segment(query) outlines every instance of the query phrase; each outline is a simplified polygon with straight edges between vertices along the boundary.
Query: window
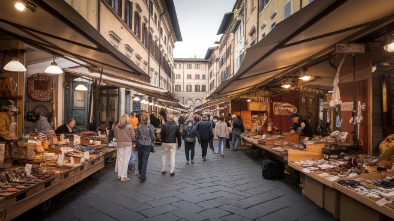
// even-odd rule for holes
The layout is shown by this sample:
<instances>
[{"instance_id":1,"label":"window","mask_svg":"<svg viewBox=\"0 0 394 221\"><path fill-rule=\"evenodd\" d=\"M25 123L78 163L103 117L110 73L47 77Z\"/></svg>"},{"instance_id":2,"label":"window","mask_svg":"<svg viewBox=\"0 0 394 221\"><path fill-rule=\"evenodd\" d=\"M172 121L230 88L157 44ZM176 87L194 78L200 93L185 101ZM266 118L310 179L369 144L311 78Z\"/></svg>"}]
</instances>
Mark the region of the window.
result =
<instances>
[{"instance_id":1,"label":"window","mask_svg":"<svg viewBox=\"0 0 394 221\"><path fill-rule=\"evenodd\" d=\"M206 85L202 85L201 88L201 92L206 92Z\"/></svg>"},{"instance_id":2,"label":"window","mask_svg":"<svg viewBox=\"0 0 394 221\"><path fill-rule=\"evenodd\" d=\"M277 11L276 10L271 14L270 18L272 19L277 15Z\"/></svg>"},{"instance_id":3,"label":"window","mask_svg":"<svg viewBox=\"0 0 394 221\"><path fill-rule=\"evenodd\" d=\"M180 92L181 90L181 85L175 85L175 90L174 88L175 92Z\"/></svg>"},{"instance_id":4,"label":"window","mask_svg":"<svg viewBox=\"0 0 394 221\"><path fill-rule=\"evenodd\" d=\"M200 79L200 75L199 74L195 74L195 79Z\"/></svg>"},{"instance_id":5,"label":"window","mask_svg":"<svg viewBox=\"0 0 394 221\"><path fill-rule=\"evenodd\" d=\"M187 64L187 69L192 69L192 64Z\"/></svg>"},{"instance_id":6,"label":"window","mask_svg":"<svg viewBox=\"0 0 394 221\"><path fill-rule=\"evenodd\" d=\"M148 34L147 27L145 23L143 23L143 31L142 36L143 34L142 38L143 44L147 49L148 45Z\"/></svg>"},{"instance_id":7,"label":"window","mask_svg":"<svg viewBox=\"0 0 394 221\"><path fill-rule=\"evenodd\" d=\"M163 34L163 30L162 27L159 27L159 34L162 38Z\"/></svg>"},{"instance_id":8,"label":"window","mask_svg":"<svg viewBox=\"0 0 394 221\"><path fill-rule=\"evenodd\" d=\"M314 1L312 0L308 0L308 4Z\"/></svg>"},{"instance_id":9,"label":"window","mask_svg":"<svg viewBox=\"0 0 394 221\"><path fill-rule=\"evenodd\" d=\"M187 74L187 79L192 79L192 75L191 74Z\"/></svg>"},{"instance_id":10,"label":"window","mask_svg":"<svg viewBox=\"0 0 394 221\"><path fill-rule=\"evenodd\" d=\"M195 64L195 69L200 69L200 64Z\"/></svg>"},{"instance_id":11,"label":"window","mask_svg":"<svg viewBox=\"0 0 394 221\"><path fill-rule=\"evenodd\" d=\"M206 75L204 73L202 76L202 79L206 79Z\"/></svg>"},{"instance_id":12,"label":"window","mask_svg":"<svg viewBox=\"0 0 394 221\"><path fill-rule=\"evenodd\" d=\"M138 39L140 39L140 26L141 22L140 24L141 17L138 12L135 12L135 19L134 28L134 32Z\"/></svg>"},{"instance_id":13,"label":"window","mask_svg":"<svg viewBox=\"0 0 394 221\"><path fill-rule=\"evenodd\" d=\"M270 29L271 31L276 25L276 21L275 21L271 24Z\"/></svg>"},{"instance_id":14,"label":"window","mask_svg":"<svg viewBox=\"0 0 394 221\"><path fill-rule=\"evenodd\" d=\"M157 26L158 26L157 21L157 15L158 14L154 13L154 22L156 25Z\"/></svg>"},{"instance_id":15,"label":"window","mask_svg":"<svg viewBox=\"0 0 394 221\"><path fill-rule=\"evenodd\" d=\"M150 1L149 8L150 15L153 16L153 1Z\"/></svg>"},{"instance_id":16,"label":"window","mask_svg":"<svg viewBox=\"0 0 394 221\"><path fill-rule=\"evenodd\" d=\"M126 1L125 4L125 22L130 29L132 29L132 23L133 7L133 3L130 1Z\"/></svg>"},{"instance_id":17,"label":"window","mask_svg":"<svg viewBox=\"0 0 394 221\"><path fill-rule=\"evenodd\" d=\"M175 79L181 79L181 74L175 74Z\"/></svg>"},{"instance_id":18,"label":"window","mask_svg":"<svg viewBox=\"0 0 394 221\"><path fill-rule=\"evenodd\" d=\"M288 18L291 14L291 1L288 1L285 6L284 11L284 19Z\"/></svg>"},{"instance_id":19,"label":"window","mask_svg":"<svg viewBox=\"0 0 394 221\"><path fill-rule=\"evenodd\" d=\"M195 85L195 92L200 92L200 85Z\"/></svg>"},{"instance_id":20,"label":"window","mask_svg":"<svg viewBox=\"0 0 394 221\"><path fill-rule=\"evenodd\" d=\"M175 69L181 69L181 64L177 63L179 64L175 64Z\"/></svg>"},{"instance_id":21,"label":"window","mask_svg":"<svg viewBox=\"0 0 394 221\"><path fill-rule=\"evenodd\" d=\"M166 36L164 36L164 45L166 45Z\"/></svg>"},{"instance_id":22,"label":"window","mask_svg":"<svg viewBox=\"0 0 394 221\"><path fill-rule=\"evenodd\" d=\"M265 31L264 34L263 32L261 38L264 38L266 35Z\"/></svg>"},{"instance_id":23,"label":"window","mask_svg":"<svg viewBox=\"0 0 394 221\"><path fill-rule=\"evenodd\" d=\"M122 17L122 0L106 0L106 1L112 8L117 14L118 16Z\"/></svg>"},{"instance_id":24,"label":"window","mask_svg":"<svg viewBox=\"0 0 394 221\"><path fill-rule=\"evenodd\" d=\"M192 90L192 85L186 85L186 90L187 92L191 92Z\"/></svg>"},{"instance_id":25,"label":"window","mask_svg":"<svg viewBox=\"0 0 394 221\"><path fill-rule=\"evenodd\" d=\"M259 0L259 4L258 2L259 6L259 12L261 12L267 5L270 0Z\"/></svg>"},{"instance_id":26,"label":"window","mask_svg":"<svg viewBox=\"0 0 394 221\"><path fill-rule=\"evenodd\" d=\"M210 84L210 90L213 90L214 88L214 81L215 83L214 79Z\"/></svg>"}]
</instances>

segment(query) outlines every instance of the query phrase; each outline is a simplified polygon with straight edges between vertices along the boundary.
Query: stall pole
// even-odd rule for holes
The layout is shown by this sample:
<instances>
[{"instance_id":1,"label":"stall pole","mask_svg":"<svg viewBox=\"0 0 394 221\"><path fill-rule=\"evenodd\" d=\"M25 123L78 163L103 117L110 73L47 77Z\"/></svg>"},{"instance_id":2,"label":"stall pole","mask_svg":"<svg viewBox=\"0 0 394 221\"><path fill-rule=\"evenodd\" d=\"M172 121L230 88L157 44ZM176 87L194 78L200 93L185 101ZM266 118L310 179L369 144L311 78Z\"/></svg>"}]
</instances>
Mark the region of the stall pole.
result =
<instances>
[{"instance_id":1,"label":"stall pole","mask_svg":"<svg viewBox=\"0 0 394 221\"><path fill-rule=\"evenodd\" d=\"M353 141L356 146L358 146L357 136L358 138L357 130L356 113L356 65L355 54L352 55L353 61L353 110L352 114L354 127L353 137Z\"/></svg>"}]
</instances>

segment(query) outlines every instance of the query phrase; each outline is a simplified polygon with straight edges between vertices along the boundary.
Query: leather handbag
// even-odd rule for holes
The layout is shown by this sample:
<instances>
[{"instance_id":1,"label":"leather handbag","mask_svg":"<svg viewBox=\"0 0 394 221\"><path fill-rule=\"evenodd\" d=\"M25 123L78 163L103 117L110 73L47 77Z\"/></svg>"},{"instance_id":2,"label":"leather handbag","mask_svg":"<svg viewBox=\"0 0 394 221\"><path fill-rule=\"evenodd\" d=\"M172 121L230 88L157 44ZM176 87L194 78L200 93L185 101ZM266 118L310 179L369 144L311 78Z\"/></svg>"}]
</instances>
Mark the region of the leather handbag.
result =
<instances>
[{"instance_id":1,"label":"leather handbag","mask_svg":"<svg viewBox=\"0 0 394 221\"><path fill-rule=\"evenodd\" d=\"M185 141L191 143L195 142L195 138L191 137L187 137Z\"/></svg>"}]
</instances>

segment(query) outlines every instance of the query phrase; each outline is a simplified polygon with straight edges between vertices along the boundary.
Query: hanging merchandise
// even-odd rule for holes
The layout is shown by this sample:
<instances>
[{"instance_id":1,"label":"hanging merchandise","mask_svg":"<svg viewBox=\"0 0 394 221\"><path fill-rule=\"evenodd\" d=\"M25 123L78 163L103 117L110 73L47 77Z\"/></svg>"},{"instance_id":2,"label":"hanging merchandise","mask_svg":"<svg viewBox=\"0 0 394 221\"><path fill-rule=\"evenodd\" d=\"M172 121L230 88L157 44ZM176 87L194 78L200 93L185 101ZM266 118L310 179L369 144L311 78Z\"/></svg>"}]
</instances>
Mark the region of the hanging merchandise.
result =
<instances>
[{"instance_id":1,"label":"hanging merchandise","mask_svg":"<svg viewBox=\"0 0 394 221\"><path fill-rule=\"evenodd\" d=\"M340 91L338 86L339 80L339 75L341 68L346 56L346 54L345 54L342 59L338 68L337 69L335 77L333 83L333 89L332 98L329 103L330 107L335 107L336 105L340 105L342 102L340 96Z\"/></svg>"}]
</instances>

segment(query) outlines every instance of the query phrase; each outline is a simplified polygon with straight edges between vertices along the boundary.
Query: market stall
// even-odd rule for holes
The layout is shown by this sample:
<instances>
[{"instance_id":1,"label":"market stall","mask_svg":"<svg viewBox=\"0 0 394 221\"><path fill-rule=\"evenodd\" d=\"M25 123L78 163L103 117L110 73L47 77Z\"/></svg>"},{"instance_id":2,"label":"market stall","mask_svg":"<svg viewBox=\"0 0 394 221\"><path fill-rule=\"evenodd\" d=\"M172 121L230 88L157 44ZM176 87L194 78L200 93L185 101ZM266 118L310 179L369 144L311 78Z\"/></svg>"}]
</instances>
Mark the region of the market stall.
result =
<instances>
[{"instance_id":1,"label":"market stall","mask_svg":"<svg viewBox=\"0 0 394 221\"><path fill-rule=\"evenodd\" d=\"M2 157L5 161L0 163L0 212L2 220L10 220L32 208L41 204L45 207L49 207L51 198L59 193L91 175L97 172L104 167L105 159L114 157L115 148L113 143L108 144L106 135L97 135L96 133L88 132L86 133L55 136L54 137L40 140L39 134L24 135L23 140L13 139L9 139L0 143L0 162Z\"/></svg>"},{"instance_id":2,"label":"market stall","mask_svg":"<svg viewBox=\"0 0 394 221\"><path fill-rule=\"evenodd\" d=\"M320 158L317 157L309 160L289 161L288 165L302 174L300 180L304 188L304 194L315 203L321 207L332 213L334 217L343 220L387 220L394 217L394 203L393 199L394 189L391 183L394 179L392 169L382 168L377 165L379 158L366 155L355 155L345 156L344 159L335 159L325 160L322 153Z\"/></svg>"}]
</instances>

